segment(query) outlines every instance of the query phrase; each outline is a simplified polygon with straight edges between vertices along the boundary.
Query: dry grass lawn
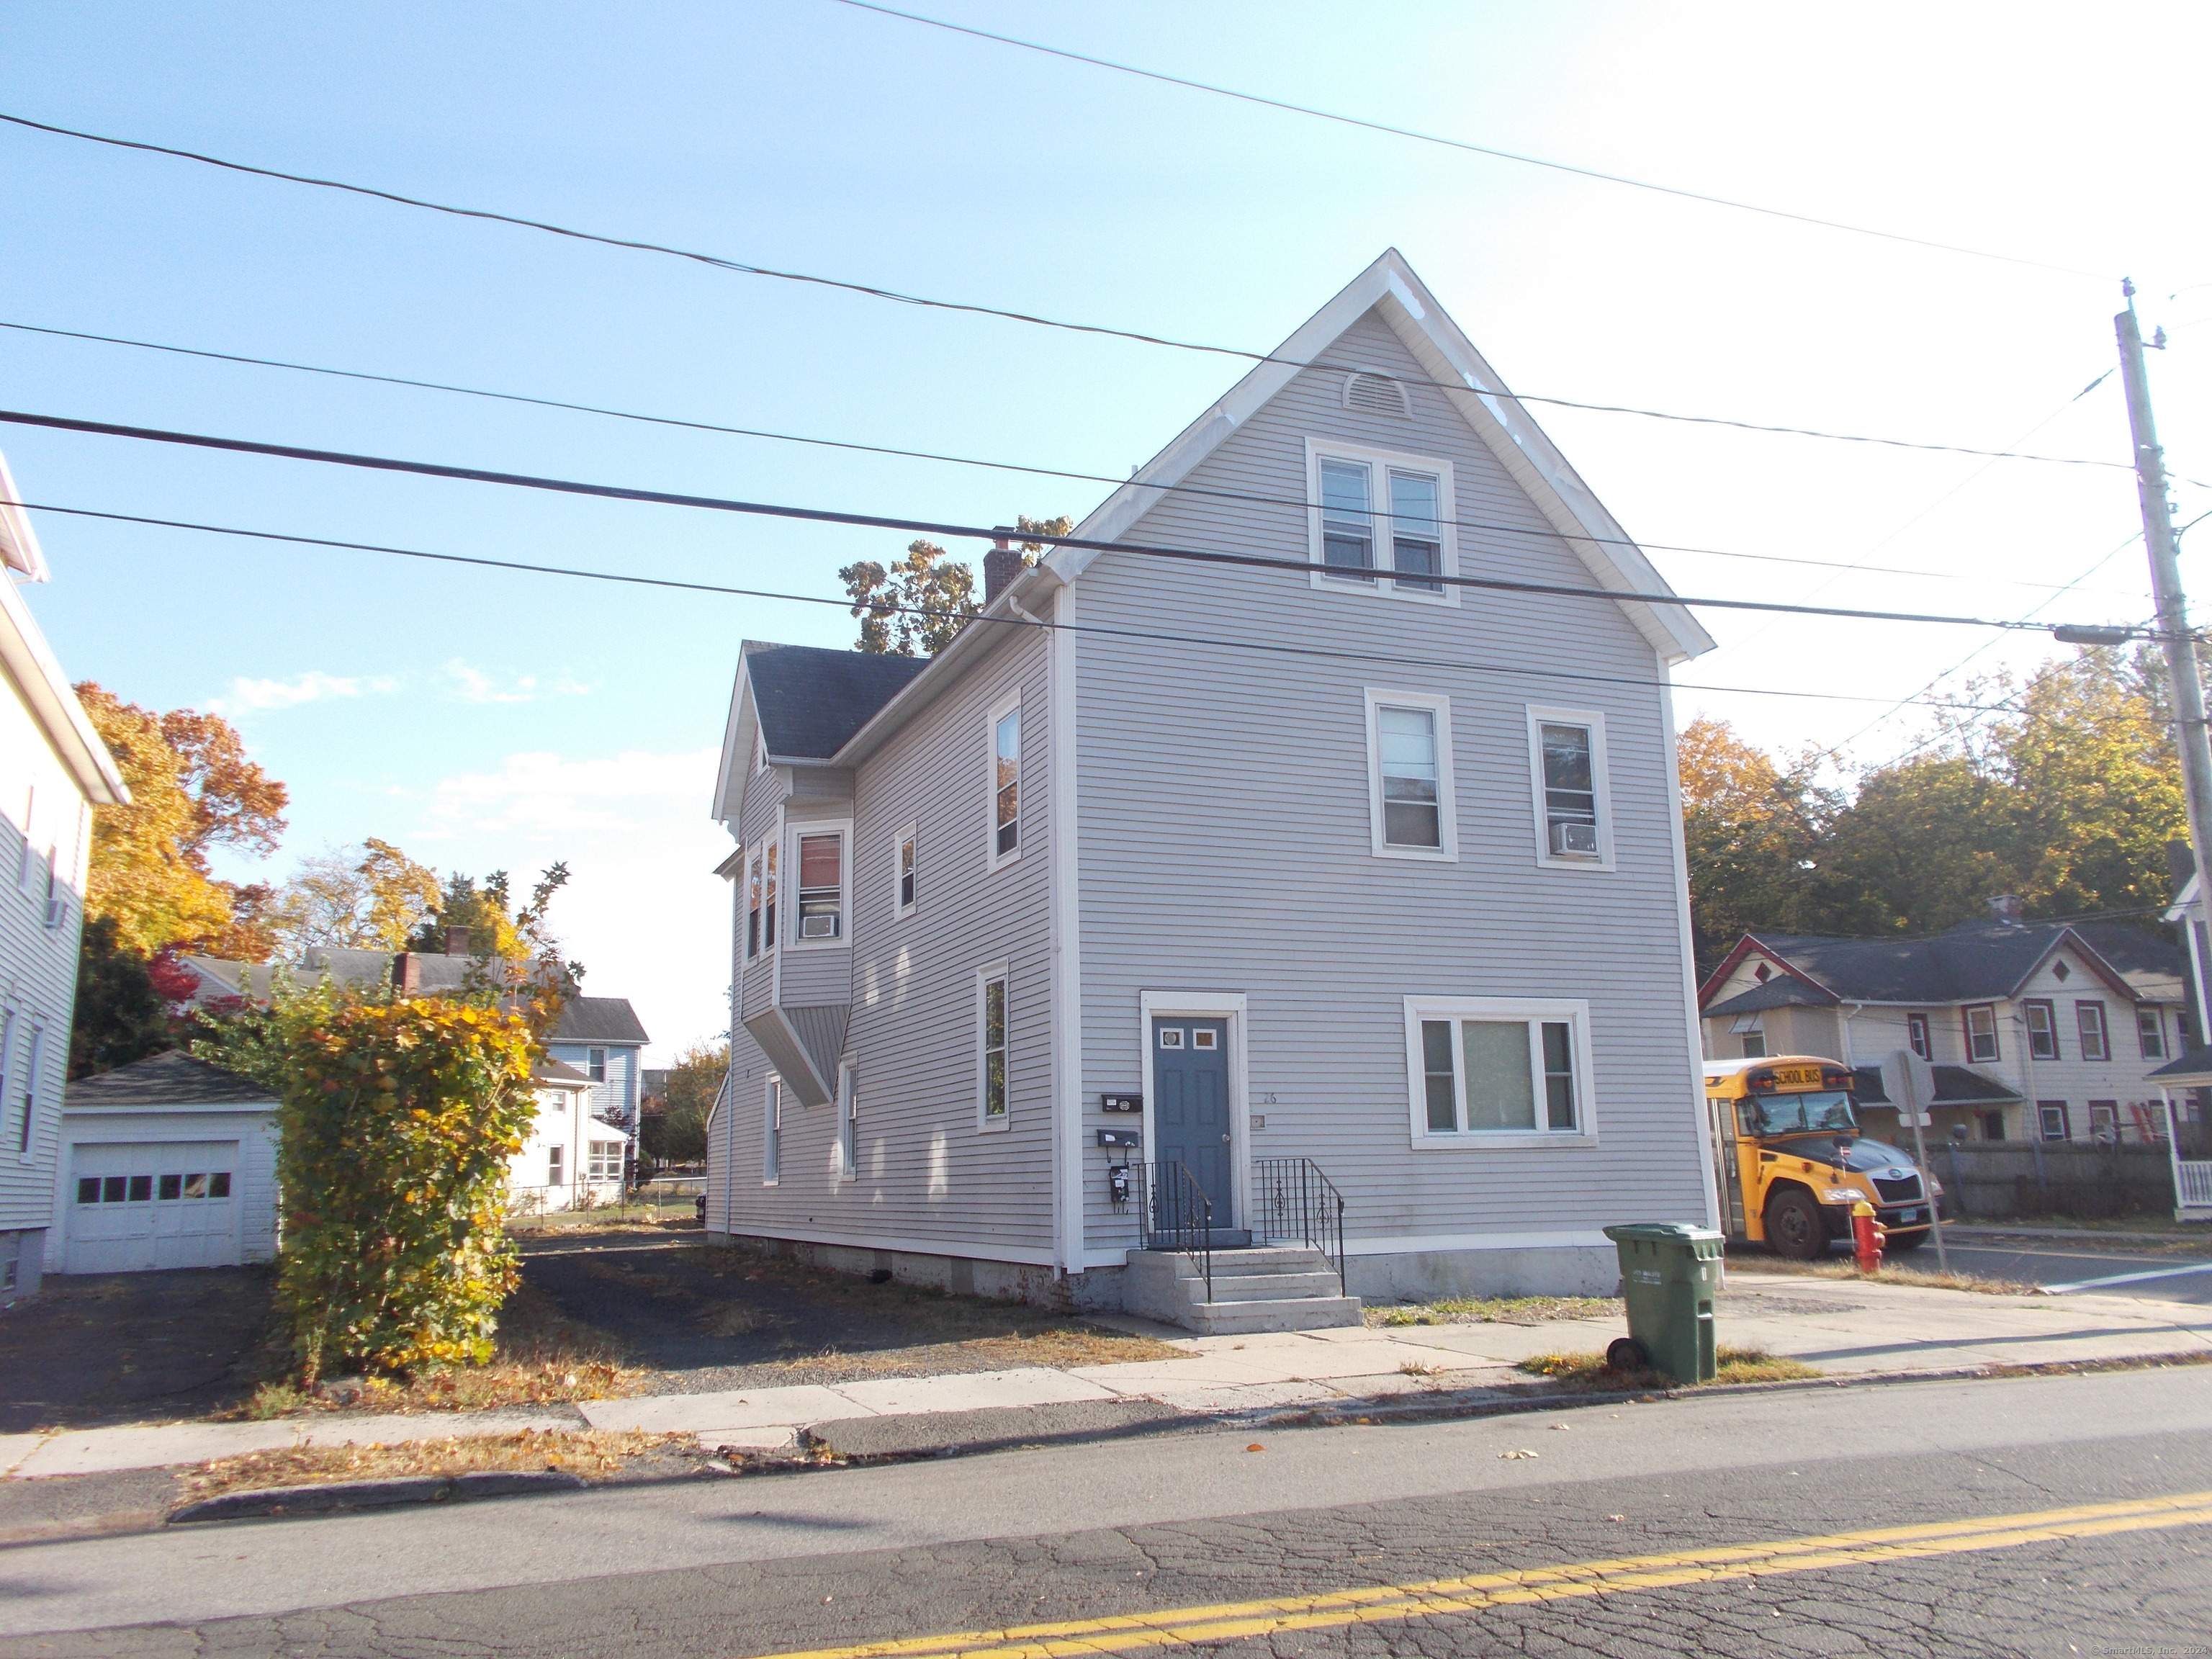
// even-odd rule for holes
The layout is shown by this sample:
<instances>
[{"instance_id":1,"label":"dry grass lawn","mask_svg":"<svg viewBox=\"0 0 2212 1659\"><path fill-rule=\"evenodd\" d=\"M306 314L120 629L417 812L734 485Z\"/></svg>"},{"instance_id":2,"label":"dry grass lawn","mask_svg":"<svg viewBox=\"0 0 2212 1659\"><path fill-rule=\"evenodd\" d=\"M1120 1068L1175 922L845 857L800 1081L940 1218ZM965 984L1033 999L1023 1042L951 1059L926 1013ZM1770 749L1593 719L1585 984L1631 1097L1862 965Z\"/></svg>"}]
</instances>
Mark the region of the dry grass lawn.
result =
<instances>
[{"instance_id":1,"label":"dry grass lawn","mask_svg":"<svg viewBox=\"0 0 2212 1659\"><path fill-rule=\"evenodd\" d=\"M833 1347L776 1362L801 1382L807 1372L848 1381L861 1376L927 1376L945 1373L1040 1366L1064 1368L1194 1358L1191 1352L1156 1339L1083 1325L1069 1325L1029 1332L911 1346L875 1352L849 1352Z\"/></svg>"},{"instance_id":2,"label":"dry grass lawn","mask_svg":"<svg viewBox=\"0 0 2212 1659\"><path fill-rule=\"evenodd\" d=\"M234 1492L413 1476L449 1476L484 1472L566 1471L592 1480L619 1474L625 1463L687 1437L629 1431L523 1432L502 1436L452 1437L421 1442L274 1449L210 1462L184 1475L186 1495L192 1501Z\"/></svg>"},{"instance_id":3,"label":"dry grass lawn","mask_svg":"<svg viewBox=\"0 0 2212 1659\"><path fill-rule=\"evenodd\" d=\"M1530 1325L1559 1321L1598 1318L1620 1315L1625 1306L1620 1299L1570 1296L1534 1296L1497 1298L1445 1299L1421 1304L1368 1309L1364 1319L1370 1327L1402 1327L1480 1323Z\"/></svg>"},{"instance_id":4,"label":"dry grass lawn","mask_svg":"<svg viewBox=\"0 0 2212 1659\"><path fill-rule=\"evenodd\" d=\"M265 1382L235 1415L260 1420L310 1412L351 1409L398 1413L483 1409L628 1396L643 1391L652 1373L630 1364L603 1333L566 1317L545 1294L526 1285L511 1297L501 1311L495 1356L489 1364L428 1370L404 1378L363 1377L355 1385L305 1390L289 1381Z\"/></svg>"},{"instance_id":5,"label":"dry grass lawn","mask_svg":"<svg viewBox=\"0 0 2212 1659\"><path fill-rule=\"evenodd\" d=\"M1537 1355L1520 1363L1520 1370L1547 1378L1560 1392L1580 1393L1672 1388L1678 1385L1674 1378L1650 1368L1627 1373L1609 1369L1601 1352L1569 1352ZM1717 1374L1711 1382L1720 1384L1806 1379L1822 1375L1817 1369L1794 1359L1771 1355L1762 1349L1723 1345L1717 1349Z\"/></svg>"},{"instance_id":6,"label":"dry grass lawn","mask_svg":"<svg viewBox=\"0 0 2212 1659\"><path fill-rule=\"evenodd\" d=\"M1887 1261L1871 1279L1847 1260L1801 1262L1771 1256L1729 1257L1729 1272L1890 1284L1996 1295L2040 1295L2039 1288L2032 1284L1958 1273L1944 1273L1893 1265Z\"/></svg>"}]
</instances>

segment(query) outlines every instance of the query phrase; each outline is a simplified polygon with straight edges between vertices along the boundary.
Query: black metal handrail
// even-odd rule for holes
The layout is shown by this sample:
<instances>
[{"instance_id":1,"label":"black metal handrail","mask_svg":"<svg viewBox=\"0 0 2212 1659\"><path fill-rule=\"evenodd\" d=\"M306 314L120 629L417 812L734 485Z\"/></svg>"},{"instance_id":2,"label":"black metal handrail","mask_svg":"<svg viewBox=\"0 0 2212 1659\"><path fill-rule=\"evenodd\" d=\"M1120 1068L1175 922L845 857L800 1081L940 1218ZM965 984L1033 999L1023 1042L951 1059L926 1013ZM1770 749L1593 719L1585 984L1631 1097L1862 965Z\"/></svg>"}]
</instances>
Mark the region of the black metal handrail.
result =
<instances>
[{"instance_id":1,"label":"black metal handrail","mask_svg":"<svg viewBox=\"0 0 2212 1659\"><path fill-rule=\"evenodd\" d=\"M1212 1299L1211 1201L1187 1165L1178 1160L1164 1160L1134 1166L1140 1180L1139 1205L1146 1231L1146 1248L1178 1252L1193 1257L1203 1273L1209 1304Z\"/></svg>"},{"instance_id":2,"label":"black metal handrail","mask_svg":"<svg viewBox=\"0 0 2212 1659\"><path fill-rule=\"evenodd\" d=\"M1346 1294L1343 1198L1313 1159L1302 1157L1255 1158L1253 1164L1252 1229L1255 1241L1287 1243L1295 1240L1327 1255L1340 1282L1340 1290Z\"/></svg>"}]
</instances>

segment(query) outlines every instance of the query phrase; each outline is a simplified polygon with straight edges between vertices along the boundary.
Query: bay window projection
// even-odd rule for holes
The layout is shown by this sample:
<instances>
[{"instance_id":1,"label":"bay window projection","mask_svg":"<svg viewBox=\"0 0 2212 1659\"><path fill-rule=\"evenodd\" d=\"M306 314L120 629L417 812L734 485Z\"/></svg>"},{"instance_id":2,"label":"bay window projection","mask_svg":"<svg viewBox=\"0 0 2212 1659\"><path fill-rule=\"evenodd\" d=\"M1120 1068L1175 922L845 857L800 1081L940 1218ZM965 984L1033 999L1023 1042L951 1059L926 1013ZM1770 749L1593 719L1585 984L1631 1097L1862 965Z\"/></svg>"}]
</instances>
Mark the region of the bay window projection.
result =
<instances>
[{"instance_id":1,"label":"bay window projection","mask_svg":"<svg viewBox=\"0 0 2212 1659\"><path fill-rule=\"evenodd\" d=\"M748 960L757 957L762 950L763 852L756 848L748 857L745 865L746 938L745 954Z\"/></svg>"},{"instance_id":2,"label":"bay window projection","mask_svg":"<svg viewBox=\"0 0 2212 1659\"><path fill-rule=\"evenodd\" d=\"M801 834L798 838L799 869L799 937L800 940L834 940L842 938L844 833L841 830Z\"/></svg>"},{"instance_id":3,"label":"bay window projection","mask_svg":"<svg viewBox=\"0 0 2212 1659\"><path fill-rule=\"evenodd\" d=\"M1419 1070L1415 1133L1417 1140L1504 1135L1532 1136L1588 1134L1582 1075L1586 1066L1582 1034L1584 1016L1580 1004L1511 1004L1483 1000L1413 1000L1408 1008Z\"/></svg>"}]
</instances>

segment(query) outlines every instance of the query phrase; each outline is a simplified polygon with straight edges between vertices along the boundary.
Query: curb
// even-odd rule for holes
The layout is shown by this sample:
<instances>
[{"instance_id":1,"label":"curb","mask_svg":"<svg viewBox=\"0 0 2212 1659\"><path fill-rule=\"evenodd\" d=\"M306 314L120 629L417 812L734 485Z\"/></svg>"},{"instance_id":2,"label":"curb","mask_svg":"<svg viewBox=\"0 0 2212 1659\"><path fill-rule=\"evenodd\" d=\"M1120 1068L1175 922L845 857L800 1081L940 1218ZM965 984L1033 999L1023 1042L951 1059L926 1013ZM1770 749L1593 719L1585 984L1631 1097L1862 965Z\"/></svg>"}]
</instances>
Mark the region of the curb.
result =
<instances>
[{"instance_id":1,"label":"curb","mask_svg":"<svg viewBox=\"0 0 2212 1659\"><path fill-rule=\"evenodd\" d=\"M410 1477L270 1488L228 1493L183 1506L167 1514L169 1525L254 1518L274 1518L393 1506L583 1490L591 1484L580 1476L563 1471L477 1472L457 1476Z\"/></svg>"},{"instance_id":2,"label":"curb","mask_svg":"<svg viewBox=\"0 0 2212 1659\"><path fill-rule=\"evenodd\" d=\"M2212 1243L2212 1225L2200 1229L2203 1237L2185 1231L2162 1232L2108 1231L2087 1229L2037 1228L2032 1224L2015 1227L2001 1223L1960 1224L1946 1221L1946 1233L1967 1240L2025 1238L2045 1242L2062 1242L2087 1244L2100 1242L2184 1245Z\"/></svg>"}]
</instances>

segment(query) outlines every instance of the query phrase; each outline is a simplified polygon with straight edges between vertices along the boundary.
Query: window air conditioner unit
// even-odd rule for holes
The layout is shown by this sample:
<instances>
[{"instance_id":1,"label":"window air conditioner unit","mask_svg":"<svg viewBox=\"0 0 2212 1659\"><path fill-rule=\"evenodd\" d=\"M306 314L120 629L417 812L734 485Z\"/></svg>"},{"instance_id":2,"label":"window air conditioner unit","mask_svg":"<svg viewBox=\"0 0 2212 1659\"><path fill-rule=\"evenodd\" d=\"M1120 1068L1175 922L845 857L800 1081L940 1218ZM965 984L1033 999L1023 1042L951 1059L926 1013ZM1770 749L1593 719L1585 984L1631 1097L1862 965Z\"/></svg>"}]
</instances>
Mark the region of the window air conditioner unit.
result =
<instances>
[{"instance_id":1,"label":"window air conditioner unit","mask_svg":"<svg viewBox=\"0 0 2212 1659\"><path fill-rule=\"evenodd\" d=\"M1555 822L1550 825L1551 852L1557 856L1596 858L1601 854L1597 827L1594 824L1568 822Z\"/></svg>"},{"instance_id":2,"label":"window air conditioner unit","mask_svg":"<svg viewBox=\"0 0 2212 1659\"><path fill-rule=\"evenodd\" d=\"M66 920L67 911L66 901L59 897L47 899L45 909L44 926L49 929L58 929Z\"/></svg>"},{"instance_id":3,"label":"window air conditioner unit","mask_svg":"<svg viewBox=\"0 0 2212 1659\"><path fill-rule=\"evenodd\" d=\"M803 917L801 921L801 937L807 939L823 939L837 937L838 918L833 915L816 915Z\"/></svg>"}]
</instances>

